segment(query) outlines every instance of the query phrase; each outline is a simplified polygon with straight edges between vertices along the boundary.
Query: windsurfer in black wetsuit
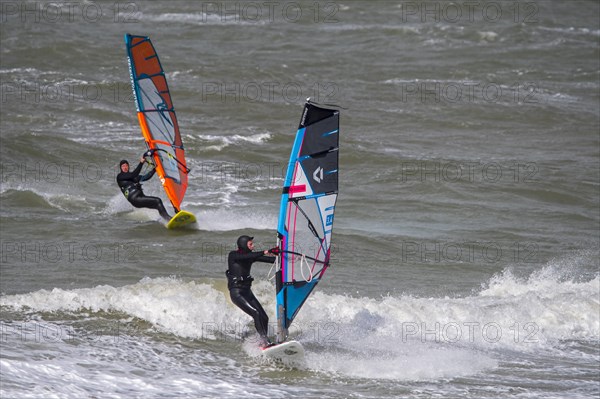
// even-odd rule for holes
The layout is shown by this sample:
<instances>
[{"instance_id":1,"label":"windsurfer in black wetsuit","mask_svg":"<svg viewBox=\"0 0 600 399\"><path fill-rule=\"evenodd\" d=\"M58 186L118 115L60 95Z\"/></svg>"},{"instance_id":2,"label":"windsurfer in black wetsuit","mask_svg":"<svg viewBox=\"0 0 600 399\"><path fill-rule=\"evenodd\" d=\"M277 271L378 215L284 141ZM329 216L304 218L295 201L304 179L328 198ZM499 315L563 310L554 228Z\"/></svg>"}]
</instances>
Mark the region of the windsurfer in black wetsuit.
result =
<instances>
[{"instance_id":1,"label":"windsurfer in black wetsuit","mask_svg":"<svg viewBox=\"0 0 600 399\"><path fill-rule=\"evenodd\" d=\"M142 156L138 165L133 171L129 172L129 164L127 160L120 161L120 172L117 176L116 180L123 193L129 202L136 208L149 208L158 210L159 214L167 221L171 219L165 208L161 199L157 197L149 196L144 195L140 182L148 180L156 173L154 168L146 174L139 176L146 157L152 156L152 151L149 150Z\"/></svg>"},{"instance_id":2,"label":"windsurfer in black wetsuit","mask_svg":"<svg viewBox=\"0 0 600 399\"><path fill-rule=\"evenodd\" d=\"M251 287L253 279L250 274L250 270L253 263L257 261L269 263L273 263L275 260L274 254L278 252L278 248L262 251L254 251L253 237L243 235L238 238L237 242L238 250L229 252L228 259L228 269L226 272L231 299L233 303L254 319L255 327L261 339L260 346L264 348L273 345L268 337L268 316L257 299L252 292Z\"/></svg>"}]
</instances>

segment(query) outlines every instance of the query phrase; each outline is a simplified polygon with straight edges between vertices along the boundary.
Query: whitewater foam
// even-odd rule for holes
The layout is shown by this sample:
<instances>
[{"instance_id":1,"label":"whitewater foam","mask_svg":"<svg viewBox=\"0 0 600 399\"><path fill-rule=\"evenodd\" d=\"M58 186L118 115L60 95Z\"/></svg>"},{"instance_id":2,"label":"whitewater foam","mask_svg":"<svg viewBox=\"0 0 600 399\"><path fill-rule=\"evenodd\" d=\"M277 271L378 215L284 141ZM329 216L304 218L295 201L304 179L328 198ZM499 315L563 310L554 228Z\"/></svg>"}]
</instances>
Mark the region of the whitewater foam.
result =
<instances>
[{"instance_id":1,"label":"whitewater foam","mask_svg":"<svg viewBox=\"0 0 600 399\"><path fill-rule=\"evenodd\" d=\"M272 135L269 133L256 133L248 136L244 135L236 134L224 136L206 134L195 136L199 139L211 143L216 143L201 147L205 150L209 150L220 151L229 146L232 145L247 143L252 144L261 144L270 139Z\"/></svg>"},{"instance_id":2,"label":"whitewater foam","mask_svg":"<svg viewBox=\"0 0 600 399\"><path fill-rule=\"evenodd\" d=\"M493 277L481 291L462 298L420 298L412 296L387 296L380 299L331 294L318 291L309 298L290 330L290 336L302 342L307 350L307 367L314 370L330 372L352 377L409 380L422 380L471 375L497 366L495 351L539 352L564 351L561 356L582 356L580 351L572 352L563 342L575 339L584 342L596 342L600 334L600 276L580 282L558 271L556 262L524 278L517 278L508 270ZM70 290L56 289L0 297L0 305L32 314L48 312L70 312L86 319L90 312L118 312L146 321L159 331L179 337L198 340L241 339L254 331L249 317L230 303L223 281L186 281L173 277L143 278L139 283L118 288L109 286ZM275 308L274 288L270 282L260 280L255 283L254 292L268 312L274 332Z\"/></svg>"},{"instance_id":3,"label":"whitewater foam","mask_svg":"<svg viewBox=\"0 0 600 399\"><path fill-rule=\"evenodd\" d=\"M276 216L271 214L265 214L261 212L253 210L244 211L225 209L204 209L197 212L197 217L200 222L200 229L210 231L229 231L245 229L266 230L274 231L277 224Z\"/></svg>"}]
</instances>

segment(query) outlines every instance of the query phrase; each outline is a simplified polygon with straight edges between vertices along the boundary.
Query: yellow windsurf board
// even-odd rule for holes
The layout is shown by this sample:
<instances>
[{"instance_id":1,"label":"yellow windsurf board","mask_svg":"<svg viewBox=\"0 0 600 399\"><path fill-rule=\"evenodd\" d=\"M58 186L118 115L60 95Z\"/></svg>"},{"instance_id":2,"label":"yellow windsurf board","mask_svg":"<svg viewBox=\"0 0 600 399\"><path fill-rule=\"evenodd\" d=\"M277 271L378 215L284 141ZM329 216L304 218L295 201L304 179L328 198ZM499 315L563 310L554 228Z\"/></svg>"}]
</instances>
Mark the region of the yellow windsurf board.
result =
<instances>
[{"instance_id":1,"label":"yellow windsurf board","mask_svg":"<svg viewBox=\"0 0 600 399\"><path fill-rule=\"evenodd\" d=\"M167 229L175 229L190 225L197 222L195 215L187 211L182 210L175 214L167 224Z\"/></svg>"}]
</instances>

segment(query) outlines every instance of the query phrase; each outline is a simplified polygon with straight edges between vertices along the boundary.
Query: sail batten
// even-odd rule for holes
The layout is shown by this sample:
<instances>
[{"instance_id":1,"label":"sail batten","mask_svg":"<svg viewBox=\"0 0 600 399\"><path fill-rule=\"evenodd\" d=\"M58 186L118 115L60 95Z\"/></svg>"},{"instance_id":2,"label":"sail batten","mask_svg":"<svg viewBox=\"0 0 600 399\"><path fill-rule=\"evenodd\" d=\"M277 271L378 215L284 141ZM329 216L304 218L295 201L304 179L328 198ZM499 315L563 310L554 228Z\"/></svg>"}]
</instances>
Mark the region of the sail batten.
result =
<instances>
[{"instance_id":1,"label":"sail batten","mask_svg":"<svg viewBox=\"0 0 600 399\"><path fill-rule=\"evenodd\" d=\"M175 111L164 71L151 40L145 36L137 36L126 34L125 39L131 80L138 118L143 136L149 149L154 149L153 159L156 165L156 170L165 191L174 208L178 213L187 188L189 169L186 164L183 145Z\"/></svg>"},{"instance_id":2,"label":"sail batten","mask_svg":"<svg viewBox=\"0 0 600 399\"><path fill-rule=\"evenodd\" d=\"M276 281L278 330L277 335L278 342L282 342L287 338L289 326L329 266L332 229L338 190L338 170L339 112L334 109L324 108L308 101L304 108L291 153L281 197L278 227L278 245L281 250L277 263Z\"/></svg>"}]
</instances>

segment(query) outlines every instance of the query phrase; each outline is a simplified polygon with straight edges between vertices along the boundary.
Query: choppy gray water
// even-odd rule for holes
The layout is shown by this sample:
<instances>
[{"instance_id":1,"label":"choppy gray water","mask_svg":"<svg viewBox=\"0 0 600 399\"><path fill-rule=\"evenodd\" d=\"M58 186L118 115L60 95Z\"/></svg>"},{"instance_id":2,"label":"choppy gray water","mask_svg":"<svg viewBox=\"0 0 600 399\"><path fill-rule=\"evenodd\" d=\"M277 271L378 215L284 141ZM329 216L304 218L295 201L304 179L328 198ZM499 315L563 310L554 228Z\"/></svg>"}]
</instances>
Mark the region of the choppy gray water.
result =
<instances>
[{"instance_id":1,"label":"choppy gray water","mask_svg":"<svg viewBox=\"0 0 600 399\"><path fill-rule=\"evenodd\" d=\"M0 6L1 169L0 392L2 397L121 397L125 398L274 397L382 398L391 397L597 397L600 392L600 322L599 229L600 7L597 1L204 2L69 2L1 1ZM282 176L305 97L341 106L340 195L337 205L333 267L298 316L293 334L307 349L306 365L295 370L262 362L246 332L253 330L248 317L230 304L223 279L226 256L239 234L249 231L263 248L273 246ZM131 94L123 34L150 35L165 68L192 170L184 207L198 215L198 230L166 231L152 211L134 210L122 197L114 181L119 159L138 157L144 149ZM255 291L274 321L274 289L266 267L255 266ZM146 192L162 196L157 180L146 183Z\"/></svg>"}]
</instances>

